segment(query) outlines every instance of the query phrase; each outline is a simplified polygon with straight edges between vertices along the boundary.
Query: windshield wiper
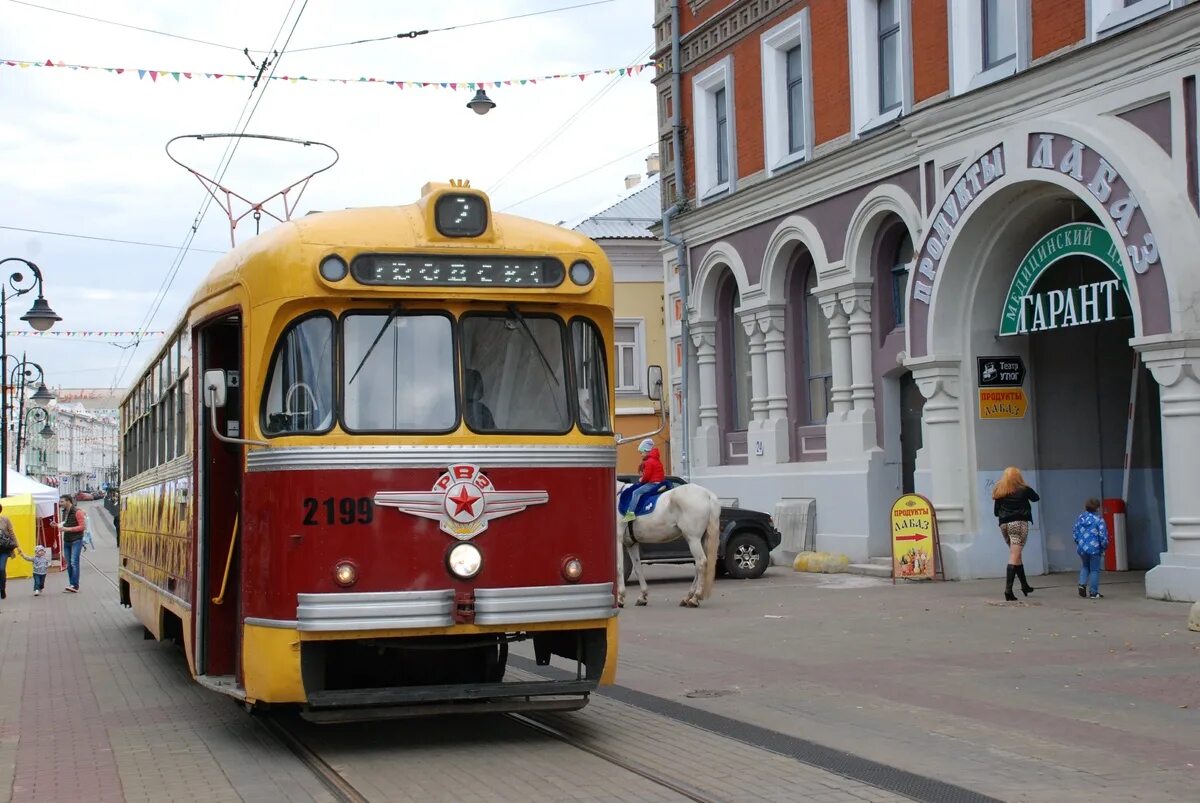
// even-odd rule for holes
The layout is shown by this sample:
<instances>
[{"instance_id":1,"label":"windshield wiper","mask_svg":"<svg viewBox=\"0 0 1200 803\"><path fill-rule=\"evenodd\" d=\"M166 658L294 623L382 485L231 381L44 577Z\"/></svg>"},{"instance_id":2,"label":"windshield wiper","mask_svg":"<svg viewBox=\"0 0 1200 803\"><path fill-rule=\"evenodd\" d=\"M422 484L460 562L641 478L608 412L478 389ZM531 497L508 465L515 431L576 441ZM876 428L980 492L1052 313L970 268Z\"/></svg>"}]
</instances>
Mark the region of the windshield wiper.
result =
<instances>
[{"instance_id":1,"label":"windshield wiper","mask_svg":"<svg viewBox=\"0 0 1200 803\"><path fill-rule=\"evenodd\" d=\"M388 328L402 310L402 305L398 303L391 308L380 329L371 344L366 351L356 369L347 384L352 384Z\"/></svg>"},{"instance_id":2,"label":"windshield wiper","mask_svg":"<svg viewBox=\"0 0 1200 803\"><path fill-rule=\"evenodd\" d=\"M510 314L518 323L521 327L523 331L533 345L548 375L554 382L556 386L561 384L555 375L553 370L538 341L532 333L526 321L517 308L515 304L509 304L507 308Z\"/></svg>"}]
</instances>

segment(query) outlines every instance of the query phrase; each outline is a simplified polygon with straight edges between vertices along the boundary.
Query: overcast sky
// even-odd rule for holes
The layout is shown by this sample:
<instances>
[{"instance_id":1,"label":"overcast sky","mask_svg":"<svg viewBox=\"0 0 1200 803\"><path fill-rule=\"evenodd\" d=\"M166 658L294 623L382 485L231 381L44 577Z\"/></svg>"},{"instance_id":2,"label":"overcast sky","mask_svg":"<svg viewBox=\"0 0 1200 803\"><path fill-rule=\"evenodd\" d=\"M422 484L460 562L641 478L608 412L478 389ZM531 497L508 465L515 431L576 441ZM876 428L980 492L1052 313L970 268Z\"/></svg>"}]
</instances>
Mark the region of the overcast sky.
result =
<instances>
[{"instance_id":1,"label":"overcast sky","mask_svg":"<svg viewBox=\"0 0 1200 803\"><path fill-rule=\"evenodd\" d=\"M460 177L492 193L494 208L553 222L580 217L620 198L626 174L643 173L657 135L652 69L614 82L603 75L486 90L498 107L481 117L465 108L471 92L361 84L271 82L247 131L327 142L341 153L337 166L312 181L297 212L413 202L424 182ZM232 131L251 91L250 82L198 79L180 81L52 68L0 68L0 225L180 246L206 194L193 176L167 159L163 145L177 135ZM611 0L587 7L402 39L282 55L275 74L438 82L493 81L620 67L647 60L653 38L651 0ZM0 258L23 257L43 269L46 295L64 330L135 330L142 323L176 256L174 249L123 245L0 229ZM73 64L215 73L254 72L242 52L101 24L0 0L0 60L60 61ZM587 0L377 0L308 0L289 49L446 27L580 4ZM285 34L305 0L207 0L201 3L65 0L30 0L42 5L240 48L267 49L286 19ZM10 336L9 351L41 364L52 387L108 387L115 381L125 350L103 341ZM239 148L224 183L250 198L272 193L321 162L310 149L248 142ZM150 328L168 330L214 260L230 245L225 214L213 204ZM216 168L224 142L180 142L179 155L201 169ZM19 319L34 298L28 295L8 302L8 331L28 329ZM137 349L121 383L129 384L158 343L150 339ZM519 163L604 90L553 142ZM253 234L252 219L239 226L239 243ZM595 168L601 168L548 193L543 191ZM2 278L19 266L7 263Z\"/></svg>"}]
</instances>

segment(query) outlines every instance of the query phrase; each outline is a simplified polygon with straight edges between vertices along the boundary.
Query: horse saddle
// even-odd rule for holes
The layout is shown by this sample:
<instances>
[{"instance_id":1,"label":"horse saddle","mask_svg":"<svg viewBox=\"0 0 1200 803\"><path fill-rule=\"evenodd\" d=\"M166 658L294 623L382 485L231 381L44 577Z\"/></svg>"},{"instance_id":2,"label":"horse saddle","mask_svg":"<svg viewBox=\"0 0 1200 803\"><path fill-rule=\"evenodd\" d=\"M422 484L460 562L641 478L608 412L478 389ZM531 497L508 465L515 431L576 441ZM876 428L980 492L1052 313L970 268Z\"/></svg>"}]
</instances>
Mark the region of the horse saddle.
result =
<instances>
[{"instance_id":1,"label":"horse saddle","mask_svg":"<svg viewBox=\"0 0 1200 803\"><path fill-rule=\"evenodd\" d=\"M625 517L631 509L635 517L646 516L653 512L662 493L670 489L670 485L664 481L657 483L642 483L629 486L621 491L618 500L618 512L621 517Z\"/></svg>"}]
</instances>

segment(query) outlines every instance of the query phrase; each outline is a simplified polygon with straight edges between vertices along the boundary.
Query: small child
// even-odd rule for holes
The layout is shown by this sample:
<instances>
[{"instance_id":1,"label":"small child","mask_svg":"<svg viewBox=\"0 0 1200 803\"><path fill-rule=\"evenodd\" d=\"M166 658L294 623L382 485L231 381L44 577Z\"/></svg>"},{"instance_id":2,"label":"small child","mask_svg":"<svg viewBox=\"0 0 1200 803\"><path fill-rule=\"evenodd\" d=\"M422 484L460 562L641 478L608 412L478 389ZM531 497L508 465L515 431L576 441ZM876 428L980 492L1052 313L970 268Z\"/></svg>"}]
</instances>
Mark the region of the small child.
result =
<instances>
[{"instance_id":1,"label":"small child","mask_svg":"<svg viewBox=\"0 0 1200 803\"><path fill-rule=\"evenodd\" d=\"M85 551L89 549L94 551L95 547L90 526L90 520L89 520L82 539L83 543L83 548Z\"/></svg>"},{"instance_id":2,"label":"small child","mask_svg":"<svg viewBox=\"0 0 1200 803\"><path fill-rule=\"evenodd\" d=\"M1078 590L1079 596L1094 599L1101 599L1102 595L1098 591L1099 577L1103 561L1103 556L1108 546L1108 534L1104 519L1096 513L1102 505L1098 499L1092 498L1085 503L1085 512L1078 517L1073 528L1073 536L1081 562Z\"/></svg>"},{"instance_id":3,"label":"small child","mask_svg":"<svg viewBox=\"0 0 1200 803\"><path fill-rule=\"evenodd\" d=\"M43 591L50 561L50 555L46 547L38 544L35 549L35 554L32 558L24 554L19 547L15 550L18 555L33 564L34 596L40 596Z\"/></svg>"}]
</instances>

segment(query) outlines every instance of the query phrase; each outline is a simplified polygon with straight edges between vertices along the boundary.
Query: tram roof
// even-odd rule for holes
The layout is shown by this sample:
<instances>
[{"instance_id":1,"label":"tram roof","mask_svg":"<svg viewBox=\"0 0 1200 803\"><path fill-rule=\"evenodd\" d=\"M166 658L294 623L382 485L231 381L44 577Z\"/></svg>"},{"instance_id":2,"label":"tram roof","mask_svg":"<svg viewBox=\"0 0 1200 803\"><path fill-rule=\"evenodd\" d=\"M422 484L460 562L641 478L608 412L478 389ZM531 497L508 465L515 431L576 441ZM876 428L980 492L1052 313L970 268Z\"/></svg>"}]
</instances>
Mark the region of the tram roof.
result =
<instances>
[{"instance_id":1,"label":"tram roof","mask_svg":"<svg viewBox=\"0 0 1200 803\"><path fill-rule=\"evenodd\" d=\"M604 253L589 237L569 229L518 216L489 212L488 235L477 237L442 237L428 220L434 213L430 189L449 189L448 185L427 185L421 200L407 205L354 208L329 212L316 212L281 224L242 243L219 259L193 296L188 309L192 309L237 284L246 285L254 305L285 297L330 293L317 274L317 263L327 254L337 253L349 263L356 255L366 253L413 253L500 254L558 256L569 265L572 258L587 258L595 267L601 284L611 283L611 273ZM278 275L279 266L292 261L294 268L285 278ZM346 289L365 289L350 279ZM297 256L307 264L295 267ZM473 193L487 199L483 193L474 189Z\"/></svg>"}]
</instances>

